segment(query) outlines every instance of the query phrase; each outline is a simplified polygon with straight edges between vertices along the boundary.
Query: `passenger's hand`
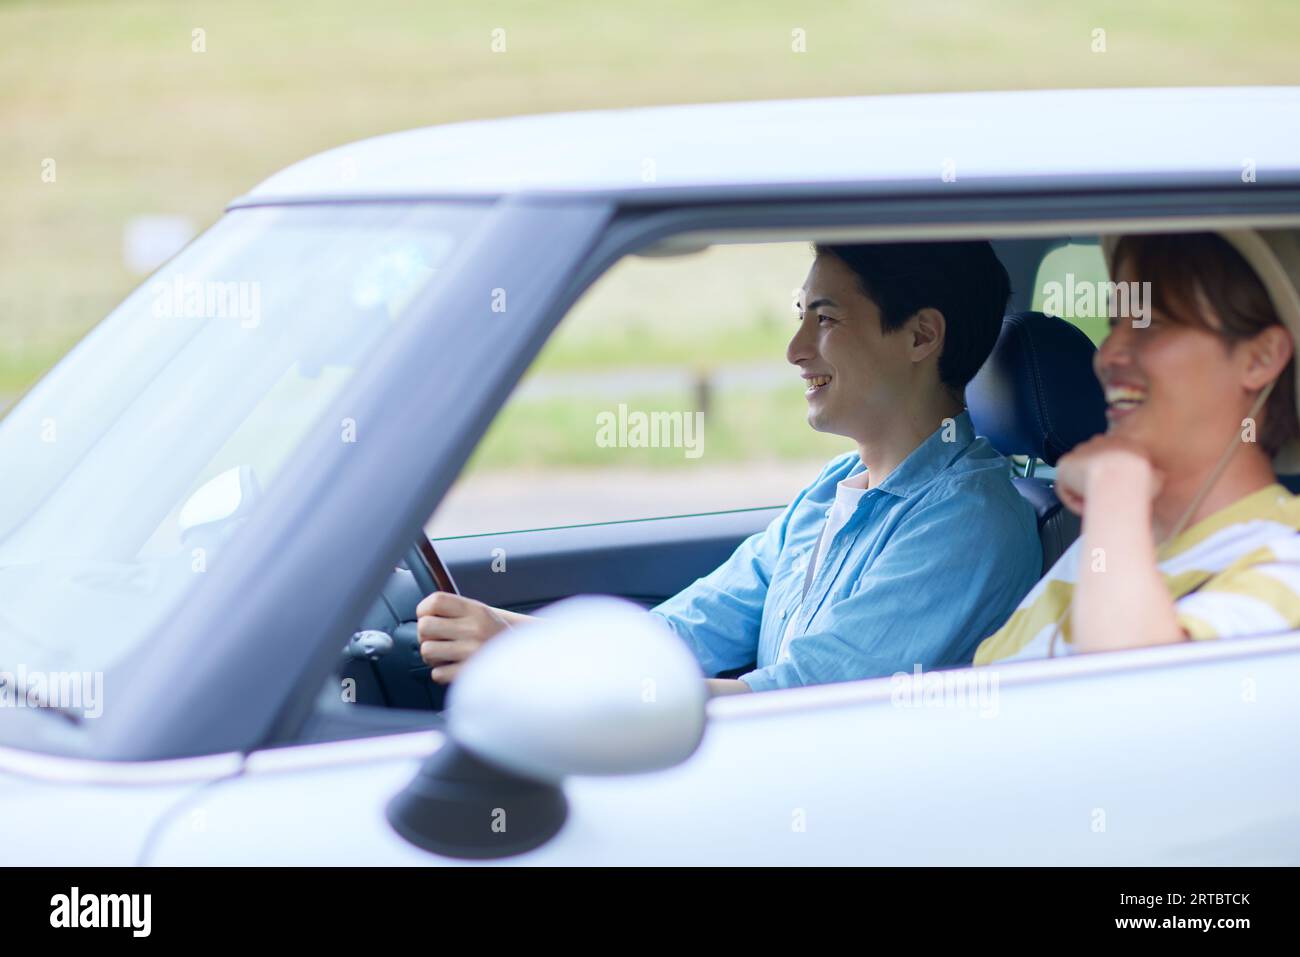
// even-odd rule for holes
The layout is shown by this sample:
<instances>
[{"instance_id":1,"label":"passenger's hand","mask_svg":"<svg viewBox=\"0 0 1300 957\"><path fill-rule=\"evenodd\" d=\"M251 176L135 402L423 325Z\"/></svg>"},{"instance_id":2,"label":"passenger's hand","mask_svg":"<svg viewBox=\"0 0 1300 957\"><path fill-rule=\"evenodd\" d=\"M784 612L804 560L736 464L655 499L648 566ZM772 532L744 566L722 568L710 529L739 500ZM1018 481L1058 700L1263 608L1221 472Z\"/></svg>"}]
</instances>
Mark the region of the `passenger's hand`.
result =
<instances>
[{"instance_id":1,"label":"passenger's hand","mask_svg":"<svg viewBox=\"0 0 1300 957\"><path fill-rule=\"evenodd\" d=\"M421 660L432 666L432 680L442 684L450 683L464 663L487 641L510 625L509 618L521 618L476 600L445 592L436 592L424 598L416 608Z\"/></svg>"},{"instance_id":2,"label":"passenger's hand","mask_svg":"<svg viewBox=\"0 0 1300 957\"><path fill-rule=\"evenodd\" d=\"M1114 435L1102 434L1080 444L1059 460L1056 467L1055 491L1062 504L1076 514L1083 515L1090 486L1097 482L1114 483L1130 489L1135 496L1141 496L1148 502L1158 494L1163 484L1163 477L1151 464L1144 450L1136 442Z\"/></svg>"}]
</instances>

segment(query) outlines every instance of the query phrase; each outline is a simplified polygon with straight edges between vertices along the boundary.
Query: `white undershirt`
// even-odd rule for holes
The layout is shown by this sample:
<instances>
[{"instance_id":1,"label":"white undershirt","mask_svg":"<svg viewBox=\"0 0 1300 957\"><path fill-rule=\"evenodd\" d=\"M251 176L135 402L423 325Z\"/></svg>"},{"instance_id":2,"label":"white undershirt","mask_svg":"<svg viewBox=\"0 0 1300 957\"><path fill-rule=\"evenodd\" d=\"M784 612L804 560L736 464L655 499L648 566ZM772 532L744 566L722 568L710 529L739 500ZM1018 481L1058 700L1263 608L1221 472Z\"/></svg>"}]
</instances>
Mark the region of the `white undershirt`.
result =
<instances>
[{"instance_id":1,"label":"white undershirt","mask_svg":"<svg viewBox=\"0 0 1300 957\"><path fill-rule=\"evenodd\" d=\"M829 548L830 544L855 512L858 504L867 491L868 473L865 469L860 473L837 483L835 500L829 511L814 561L819 565ZM777 657L778 663L789 658L788 646L798 614L795 610L790 615ZM802 593L802 580L799 588Z\"/></svg>"}]
</instances>

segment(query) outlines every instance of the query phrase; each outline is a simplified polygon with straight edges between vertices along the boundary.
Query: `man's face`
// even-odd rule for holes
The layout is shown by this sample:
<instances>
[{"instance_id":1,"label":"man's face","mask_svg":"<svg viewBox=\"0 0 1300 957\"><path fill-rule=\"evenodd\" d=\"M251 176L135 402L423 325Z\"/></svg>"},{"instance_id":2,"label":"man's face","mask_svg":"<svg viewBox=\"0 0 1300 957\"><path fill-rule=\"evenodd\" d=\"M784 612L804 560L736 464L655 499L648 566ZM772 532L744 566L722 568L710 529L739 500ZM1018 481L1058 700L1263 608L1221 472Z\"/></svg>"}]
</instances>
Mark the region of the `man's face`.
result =
<instances>
[{"instance_id":1,"label":"man's face","mask_svg":"<svg viewBox=\"0 0 1300 957\"><path fill-rule=\"evenodd\" d=\"M909 338L904 329L888 334L882 332L880 308L862 293L854 273L835 255L823 254L816 257L797 302L799 326L787 349L787 360L798 367L804 382L809 424L816 430L866 441L872 433L872 424L898 414L901 400L906 394L914 368L908 351Z\"/></svg>"}]
</instances>

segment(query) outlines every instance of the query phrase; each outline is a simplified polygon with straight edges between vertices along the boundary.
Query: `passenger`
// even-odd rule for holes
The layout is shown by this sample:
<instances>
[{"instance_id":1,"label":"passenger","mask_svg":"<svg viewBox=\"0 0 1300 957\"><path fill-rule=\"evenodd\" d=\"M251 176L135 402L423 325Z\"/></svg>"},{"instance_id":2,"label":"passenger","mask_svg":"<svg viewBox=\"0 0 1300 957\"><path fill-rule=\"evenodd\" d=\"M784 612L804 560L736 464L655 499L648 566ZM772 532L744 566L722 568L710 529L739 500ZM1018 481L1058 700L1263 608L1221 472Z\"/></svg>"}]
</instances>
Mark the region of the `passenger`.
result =
<instances>
[{"instance_id":1,"label":"passenger","mask_svg":"<svg viewBox=\"0 0 1300 957\"><path fill-rule=\"evenodd\" d=\"M1035 514L1010 482L1010 463L973 432L963 391L995 346L1010 289L1007 274L987 242L875 245L819 246L802 291L799 323L785 357L801 371L811 428L851 439L857 449L834 458L768 527L745 540L719 568L653 609L690 647L707 675L745 673L709 681L714 694L785 688L969 663L977 640L1003 623L1042 570ZM526 617L452 595L436 594L424 599L418 608L422 655L437 681L447 682L484 640Z\"/></svg>"},{"instance_id":2,"label":"passenger","mask_svg":"<svg viewBox=\"0 0 1300 957\"><path fill-rule=\"evenodd\" d=\"M1205 639L1286 632L1300 626L1300 500L1276 481L1275 463L1296 471L1297 403L1293 338L1300 329L1300 241L1290 232L1243 232L1131 236L1105 242L1111 276L1119 283L1150 283L1151 299L1144 310L1115 317L1093 364L1107 396L1109 430L1072 450L1057 465L1056 487L1063 504L1082 516L1082 534L1031 592L1004 627L978 647L975 664L1072 652L1100 651Z\"/></svg>"}]
</instances>

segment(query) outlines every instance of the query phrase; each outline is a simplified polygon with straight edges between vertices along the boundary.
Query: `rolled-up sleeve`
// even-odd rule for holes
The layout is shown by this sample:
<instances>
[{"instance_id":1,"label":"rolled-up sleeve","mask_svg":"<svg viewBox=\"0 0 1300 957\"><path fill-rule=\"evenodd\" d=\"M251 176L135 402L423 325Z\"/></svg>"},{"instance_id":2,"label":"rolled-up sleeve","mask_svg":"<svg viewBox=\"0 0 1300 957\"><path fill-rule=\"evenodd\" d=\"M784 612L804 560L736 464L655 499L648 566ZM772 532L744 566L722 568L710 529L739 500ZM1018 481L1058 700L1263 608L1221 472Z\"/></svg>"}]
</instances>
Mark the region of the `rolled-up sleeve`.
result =
<instances>
[{"instance_id":1,"label":"rolled-up sleeve","mask_svg":"<svg viewBox=\"0 0 1300 957\"><path fill-rule=\"evenodd\" d=\"M968 665L980 640L1002 625L1037 579L1041 560L1033 513L1020 502L1008 500L1005 507L992 507L980 488L958 487L941 499L918 508L892 536L868 573L861 577L852 593L820 611L809 631L790 640L787 659L740 676L755 691L861 679L912 670L918 664L924 669Z\"/></svg>"}]
</instances>

